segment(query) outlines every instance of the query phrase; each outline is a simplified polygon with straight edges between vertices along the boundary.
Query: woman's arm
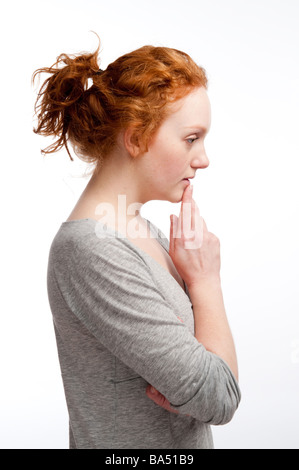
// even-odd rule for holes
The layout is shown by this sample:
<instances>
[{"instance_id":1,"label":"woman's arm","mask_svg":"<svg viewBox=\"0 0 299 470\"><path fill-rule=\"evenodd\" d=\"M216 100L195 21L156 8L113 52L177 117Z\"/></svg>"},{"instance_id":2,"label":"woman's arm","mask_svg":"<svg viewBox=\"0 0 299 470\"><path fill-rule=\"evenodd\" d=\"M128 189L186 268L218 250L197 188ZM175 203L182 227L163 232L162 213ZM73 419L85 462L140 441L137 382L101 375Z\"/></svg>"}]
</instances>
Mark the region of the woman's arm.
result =
<instances>
[{"instance_id":1,"label":"woman's arm","mask_svg":"<svg viewBox=\"0 0 299 470\"><path fill-rule=\"evenodd\" d=\"M220 244L218 238L207 230L204 220L200 218L198 209L192 197L192 188L188 186L184 193L179 218L171 216L170 241L169 253L179 273L186 283L189 293L193 308L196 339L209 351L219 356L228 364L236 380L238 380L238 368L235 347L225 310L220 278ZM169 411L178 412L170 407L169 401L153 387L149 386L146 392L148 397L156 403Z\"/></svg>"},{"instance_id":2,"label":"woman's arm","mask_svg":"<svg viewBox=\"0 0 299 470\"><path fill-rule=\"evenodd\" d=\"M236 353L233 339L226 315L220 281L207 281L198 284L194 284L189 288L189 292L193 308L195 327L195 336L198 341L204 345L207 350L214 353L223 359L228 364L237 381L238 379L238 370Z\"/></svg>"},{"instance_id":3,"label":"woman's arm","mask_svg":"<svg viewBox=\"0 0 299 470\"><path fill-rule=\"evenodd\" d=\"M179 218L172 216L171 220L170 241L169 253L179 273L187 285L193 307L195 327L195 336L199 342L203 344L207 350L219 355L230 367L237 380L238 378L238 371L236 354L233 340L225 310L220 278L220 246L219 239L213 234L209 232L204 221L200 216L198 208L192 197L192 189L191 185L186 188L183 196Z\"/></svg>"}]
</instances>

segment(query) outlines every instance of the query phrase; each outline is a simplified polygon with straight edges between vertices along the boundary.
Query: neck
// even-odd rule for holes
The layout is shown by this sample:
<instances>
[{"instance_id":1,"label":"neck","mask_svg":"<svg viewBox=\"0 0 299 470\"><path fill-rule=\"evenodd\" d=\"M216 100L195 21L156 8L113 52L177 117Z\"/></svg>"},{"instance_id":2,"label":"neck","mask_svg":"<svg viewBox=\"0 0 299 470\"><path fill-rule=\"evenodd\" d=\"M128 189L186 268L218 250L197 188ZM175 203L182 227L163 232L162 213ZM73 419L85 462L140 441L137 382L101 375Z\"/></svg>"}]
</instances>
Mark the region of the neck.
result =
<instances>
[{"instance_id":1,"label":"neck","mask_svg":"<svg viewBox=\"0 0 299 470\"><path fill-rule=\"evenodd\" d=\"M89 214L90 217L106 223L118 231L123 232L130 222L134 220L140 223L144 222L139 212L146 201L142 194L142 186L137 169L136 161L127 155L114 154L109 156L99 171L94 172L81 196L77 204L84 213Z\"/></svg>"}]
</instances>

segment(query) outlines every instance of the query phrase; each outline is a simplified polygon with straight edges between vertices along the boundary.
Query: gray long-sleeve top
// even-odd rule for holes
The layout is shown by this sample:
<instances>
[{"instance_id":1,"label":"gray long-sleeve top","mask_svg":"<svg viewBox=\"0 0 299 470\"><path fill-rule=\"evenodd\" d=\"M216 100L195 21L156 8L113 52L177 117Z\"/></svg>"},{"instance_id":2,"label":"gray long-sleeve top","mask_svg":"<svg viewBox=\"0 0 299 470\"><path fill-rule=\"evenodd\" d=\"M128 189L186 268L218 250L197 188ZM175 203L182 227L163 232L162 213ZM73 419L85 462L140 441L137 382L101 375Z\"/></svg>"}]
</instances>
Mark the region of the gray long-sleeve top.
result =
<instances>
[{"instance_id":1,"label":"gray long-sleeve top","mask_svg":"<svg viewBox=\"0 0 299 470\"><path fill-rule=\"evenodd\" d=\"M62 223L51 245L48 266L48 296L53 317L60 364L70 422L70 448L89 449L180 449L214 448L210 425L225 424L231 420L238 406L240 399L239 387L228 365L218 356L208 351L194 338L194 323L192 306L188 293L184 291L172 275L150 256L127 239L92 219L81 219ZM148 384L152 385L167 398L178 414L167 411L148 398L145 392ZM152 233L168 252L168 241L153 224L149 224Z\"/></svg>"}]
</instances>

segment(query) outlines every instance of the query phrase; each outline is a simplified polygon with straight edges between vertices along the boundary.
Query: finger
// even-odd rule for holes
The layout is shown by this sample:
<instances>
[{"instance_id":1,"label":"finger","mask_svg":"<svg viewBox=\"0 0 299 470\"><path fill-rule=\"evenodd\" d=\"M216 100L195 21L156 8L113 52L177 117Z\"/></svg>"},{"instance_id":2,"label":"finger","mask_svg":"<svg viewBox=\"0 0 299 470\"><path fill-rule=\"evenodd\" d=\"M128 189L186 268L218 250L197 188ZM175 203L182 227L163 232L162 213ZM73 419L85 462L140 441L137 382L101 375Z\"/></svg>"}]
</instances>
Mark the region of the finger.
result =
<instances>
[{"instance_id":1,"label":"finger","mask_svg":"<svg viewBox=\"0 0 299 470\"><path fill-rule=\"evenodd\" d=\"M176 216L172 214L170 217L170 237L169 250L172 254L174 251L174 247L176 235L177 229L177 218Z\"/></svg>"},{"instance_id":2,"label":"finger","mask_svg":"<svg viewBox=\"0 0 299 470\"><path fill-rule=\"evenodd\" d=\"M190 238L184 242L184 249L199 249L202 247L204 235L204 223L207 231L207 228L204 219L200 215L199 209L197 205L193 199L192 209L191 228L190 234Z\"/></svg>"},{"instance_id":3,"label":"finger","mask_svg":"<svg viewBox=\"0 0 299 470\"><path fill-rule=\"evenodd\" d=\"M208 229L205 221L201 216L203 228L203 231L208 232Z\"/></svg>"},{"instance_id":4,"label":"finger","mask_svg":"<svg viewBox=\"0 0 299 470\"><path fill-rule=\"evenodd\" d=\"M198 249L202 247L204 234L203 233L204 220L200 215L199 217L199 212L197 222L198 225L196 229L196 241L197 247Z\"/></svg>"},{"instance_id":5,"label":"finger","mask_svg":"<svg viewBox=\"0 0 299 470\"><path fill-rule=\"evenodd\" d=\"M169 251L172 252L173 252L174 246L174 240L173 223L173 215L170 215L170 227L169 244Z\"/></svg>"},{"instance_id":6,"label":"finger","mask_svg":"<svg viewBox=\"0 0 299 470\"><path fill-rule=\"evenodd\" d=\"M191 225L191 218L192 204L193 198L192 200L193 187L192 185L188 185L183 194L180 213L179 218L179 228L182 234L186 235L188 238Z\"/></svg>"},{"instance_id":7,"label":"finger","mask_svg":"<svg viewBox=\"0 0 299 470\"><path fill-rule=\"evenodd\" d=\"M175 215L173 215L173 228L174 238L177 238L178 228L178 217Z\"/></svg>"},{"instance_id":8,"label":"finger","mask_svg":"<svg viewBox=\"0 0 299 470\"><path fill-rule=\"evenodd\" d=\"M195 222L197 222L196 218L198 217L199 211L197 206L194 200L192 198L191 209L191 231L194 233L196 229L197 223Z\"/></svg>"},{"instance_id":9,"label":"finger","mask_svg":"<svg viewBox=\"0 0 299 470\"><path fill-rule=\"evenodd\" d=\"M182 201L183 202L191 202L193 191L193 187L190 183L185 189L183 194Z\"/></svg>"},{"instance_id":10,"label":"finger","mask_svg":"<svg viewBox=\"0 0 299 470\"><path fill-rule=\"evenodd\" d=\"M146 390L146 395L159 406L167 410L168 411L178 414L178 411L171 408L169 401L158 391L153 387L152 386L148 386Z\"/></svg>"}]
</instances>

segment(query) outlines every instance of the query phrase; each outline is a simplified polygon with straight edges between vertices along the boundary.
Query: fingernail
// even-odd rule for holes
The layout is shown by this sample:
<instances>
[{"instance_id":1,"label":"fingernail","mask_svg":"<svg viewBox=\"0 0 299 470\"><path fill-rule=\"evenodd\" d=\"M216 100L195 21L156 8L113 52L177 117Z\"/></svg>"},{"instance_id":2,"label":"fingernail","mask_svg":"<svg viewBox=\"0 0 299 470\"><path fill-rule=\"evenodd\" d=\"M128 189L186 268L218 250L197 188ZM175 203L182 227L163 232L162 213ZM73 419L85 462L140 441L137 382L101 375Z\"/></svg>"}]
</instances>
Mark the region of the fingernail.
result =
<instances>
[{"instance_id":1,"label":"fingernail","mask_svg":"<svg viewBox=\"0 0 299 470\"><path fill-rule=\"evenodd\" d=\"M193 194L193 185L190 184L189 191L190 189L191 194Z\"/></svg>"},{"instance_id":2,"label":"fingernail","mask_svg":"<svg viewBox=\"0 0 299 470\"><path fill-rule=\"evenodd\" d=\"M152 386L150 387L150 391L152 395L156 395L157 394L157 390Z\"/></svg>"}]
</instances>

